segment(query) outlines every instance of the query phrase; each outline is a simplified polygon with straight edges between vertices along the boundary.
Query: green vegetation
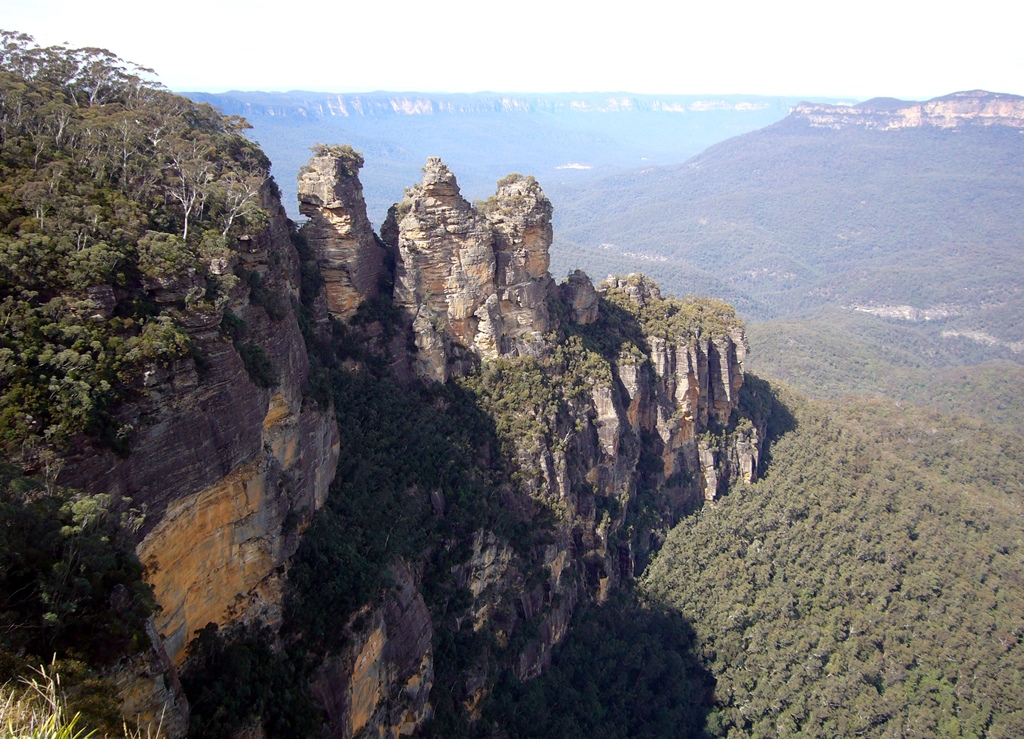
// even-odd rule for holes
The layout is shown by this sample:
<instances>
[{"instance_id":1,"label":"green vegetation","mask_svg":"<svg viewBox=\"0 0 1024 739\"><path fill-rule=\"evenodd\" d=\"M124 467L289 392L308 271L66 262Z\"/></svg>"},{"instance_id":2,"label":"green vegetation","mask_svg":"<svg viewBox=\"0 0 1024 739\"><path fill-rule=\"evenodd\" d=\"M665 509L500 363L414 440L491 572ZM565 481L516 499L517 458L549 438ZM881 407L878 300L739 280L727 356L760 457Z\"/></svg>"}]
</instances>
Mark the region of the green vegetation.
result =
<instances>
[{"instance_id":1,"label":"green vegetation","mask_svg":"<svg viewBox=\"0 0 1024 739\"><path fill-rule=\"evenodd\" d=\"M29 677L30 671L57 658L67 702L75 713L82 713L82 726L120 730L120 720L112 682L99 677L98 671L150 645L144 623L154 605L152 594L142 579L142 567L134 553L131 531L139 525L141 515L122 500L116 508L127 512L119 516L109 495L83 496L22 476L15 467L0 464L0 593L5 594L0 608L0 682Z\"/></svg>"},{"instance_id":2,"label":"green vegetation","mask_svg":"<svg viewBox=\"0 0 1024 739\"><path fill-rule=\"evenodd\" d=\"M551 665L540 677L524 683L507 674L495 688L478 731L480 736L491 735L488 730L515 737L546 739L589 737L608 739L681 736L702 737L706 713L711 704L714 683L709 673L700 666L693 651L694 637L692 628L675 613L642 608L623 593L605 605L580 609L564 642L556 648Z\"/></svg>"},{"instance_id":3,"label":"green vegetation","mask_svg":"<svg viewBox=\"0 0 1024 739\"><path fill-rule=\"evenodd\" d=\"M773 443L767 476L753 487L734 486L725 499L677 526L645 576L642 590L651 602L675 608L694 626L704 663L715 676L718 707L709 718L708 731L728 736L843 735L1016 736L1024 732L1024 650L1024 593L1019 580L1022 552L1020 506L1024 489L1024 438L972 421L869 400L826 406L783 392L780 397L796 422Z\"/></svg>"},{"instance_id":4,"label":"green vegetation","mask_svg":"<svg viewBox=\"0 0 1024 739\"><path fill-rule=\"evenodd\" d=\"M183 311L220 311L235 275L213 278L213 263L224 263L239 235L268 223L260 202L270 163L242 134L246 124L163 91L145 80L147 72L98 49L37 48L30 37L3 32L0 68L0 321L0 445L6 454L31 454L46 446L64 449L83 433L124 453L132 430L117 419L116 407L133 393L147 367L170 364L191 355L191 341L178 320Z\"/></svg>"},{"instance_id":5,"label":"green vegetation","mask_svg":"<svg viewBox=\"0 0 1024 739\"><path fill-rule=\"evenodd\" d=\"M221 739L235 734L241 728L262 726L270 736L295 737L315 735L322 723L320 711L313 703L306 689L309 676L301 655L275 648L275 638L266 627L238 626L222 632L212 623L200 631L189 649L189 658L181 677L182 684L190 703L189 737L196 739Z\"/></svg>"},{"instance_id":6,"label":"green vegetation","mask_svg":"<svg viewBox=\"0 0 1024 739\"><path fill-rule=\"evenodd\" d=\"M856 394L879 395L945 412L972 416L978 420L1004 425L1018 432L1024 408L1024 365L999 357L1013 354L970 341L940 337L944 325L916 324L882 319L862 314L830 313L815 319L778 321L749 325L747 334L754 349L746 364L754 371L786 382L814 398L837 399Z\"/></svg>"},{"instance_id":7,"label":"green vegetation","mask_svg":"<svg viewBox=\"0 0 1024 739\"><path fill-rule=\"evenodd\" d=\"M109 496L79 496L23 476L9 464L0 466L0 592L6 593L0 612L0 647L6 655L32 655L32 659L48 661L54 655L81 659L90 664L106 665L145 644L144 621L153 604L148 588L141 580L141 566L133 552L130 530L140 522L134 510L119 517ZM128 509L123 500L117 508Z\"/></svg>"},{"instance_id":8,"label":"green vegetation","mask_svg":"<svg viewBox=\"0 0 1024 739\"><path fill-rule=\"evenodd\" d=\"M681 338L722 338L734 332L743 330L743 323L737 317L733 307L721 300L708 297L687 296L681 299L673 297L662 298L658 285L650 278L642 274L631 274L624 279L624 287L610 287L604 294L605 300L634 315L640 323L644 335L671 340ZM642 297L639 305L630 296L634 291Z\"/></svg>"}]
</instances>

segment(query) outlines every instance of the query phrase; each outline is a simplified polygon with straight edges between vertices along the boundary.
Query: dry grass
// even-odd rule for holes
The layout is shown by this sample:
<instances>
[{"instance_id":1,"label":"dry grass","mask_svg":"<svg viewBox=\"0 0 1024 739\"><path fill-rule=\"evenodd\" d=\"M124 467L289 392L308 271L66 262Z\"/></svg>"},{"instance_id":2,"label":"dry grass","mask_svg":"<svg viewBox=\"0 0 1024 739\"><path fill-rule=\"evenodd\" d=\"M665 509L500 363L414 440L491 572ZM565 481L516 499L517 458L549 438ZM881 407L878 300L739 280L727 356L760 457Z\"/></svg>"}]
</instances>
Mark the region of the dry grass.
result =
<instances>
[{"instance_id":1,"label":"dry grass","mask_svg":"<svg viewBox=\"0 0 1024 739\"><path fill-rule=\"evenodd\" d=\"M48 671L44 666L39 668L37 677L22 680L20 684L8 684L0 687L0 739L101 739L104 735L80 726L80 716L76 714L70 717L60 684L60 676L52 666ZM131 729L125 724L123 728L125 739L159 739L163 736L162 723L156 727L141 726Z\"/></svg>"}]
</instances>

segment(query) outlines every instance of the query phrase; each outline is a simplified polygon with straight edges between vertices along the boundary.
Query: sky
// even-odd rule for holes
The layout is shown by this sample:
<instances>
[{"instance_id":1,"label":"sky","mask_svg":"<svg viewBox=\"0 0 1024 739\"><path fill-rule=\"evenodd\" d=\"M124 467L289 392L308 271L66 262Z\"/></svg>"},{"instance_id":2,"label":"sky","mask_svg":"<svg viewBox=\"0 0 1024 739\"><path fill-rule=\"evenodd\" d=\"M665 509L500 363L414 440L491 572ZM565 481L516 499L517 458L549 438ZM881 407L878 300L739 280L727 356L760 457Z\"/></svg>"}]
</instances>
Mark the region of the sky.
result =
<instances>
[{"instance_id":1,"label":"sky","mask_svg":"<svg viewBox=\"0 0 1024 739\"><path fill-rule=\"evenodd\" d=\"M528 92L615 91L669 94L749 94L865 98L879 96L924 99L970 88L1024 95L1024 45L1019 42L1024 6L1005 0L974 0L970 3L941 0L861 0L853 3L793 0L638 0L604 5L574 0L361 0L302 0L171 0L0 0L0 28L28 33L42 45L98 46L157 72L159 80L171 90L221 92L231 90L363 92L375 90L437 92Z\"/></svg>"}]
</instances>

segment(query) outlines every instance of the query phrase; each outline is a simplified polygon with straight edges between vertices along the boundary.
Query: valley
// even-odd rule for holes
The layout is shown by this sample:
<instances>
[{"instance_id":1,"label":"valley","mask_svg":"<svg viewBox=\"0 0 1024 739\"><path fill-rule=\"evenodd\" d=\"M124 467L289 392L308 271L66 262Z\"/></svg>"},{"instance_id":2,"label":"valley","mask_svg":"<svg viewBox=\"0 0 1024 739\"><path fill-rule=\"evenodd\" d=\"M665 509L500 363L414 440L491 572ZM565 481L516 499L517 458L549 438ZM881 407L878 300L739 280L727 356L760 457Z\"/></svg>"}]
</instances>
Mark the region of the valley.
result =
<instances>
[{"instance_id":1,"label":"valley","mask_svg":"<svg viewBox=\"0 0 1024 739\"><path fill-rule=\"evenodd\" d=\"M146 71L101 50L46 47L5 32L0 74L0 674L4 723L48 707L21 683L41 664L60 677L61 710L98 736L239 737L1019 736L1024 733L1024 465L1021 288L1022 98L976 91L919 103L877 98L854 106L748 96L239 93L179 96L147 81Z\"/></svg>"}]
</instances>

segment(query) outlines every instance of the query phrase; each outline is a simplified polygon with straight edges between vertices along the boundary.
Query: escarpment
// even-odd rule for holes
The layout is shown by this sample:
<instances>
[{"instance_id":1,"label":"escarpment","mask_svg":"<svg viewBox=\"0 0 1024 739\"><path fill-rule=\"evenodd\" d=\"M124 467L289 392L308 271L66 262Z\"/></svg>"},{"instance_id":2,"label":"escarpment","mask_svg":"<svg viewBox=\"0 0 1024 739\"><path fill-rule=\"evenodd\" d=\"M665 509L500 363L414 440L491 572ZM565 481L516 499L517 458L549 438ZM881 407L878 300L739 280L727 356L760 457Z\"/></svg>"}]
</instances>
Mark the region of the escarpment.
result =
<instances>
[{"instance_id":1,"label":"escarpment","mask_svg":"<svg viewBox=\"0 0 1024 739\"><path fill-rule=\"evenodd\" d=\"M493 428L494 437L474 437L476 464L489 466L498 514L466 519L458 490L426 487L410 479L398 518L441 533L416 554L396 557L389 564L392 584L337 625L347 637L316 667L313 691L334 736L392 736L422 729L429 721L472 720L480 715L497 676L507 671L524 680L542 672L581 604L603 601L638 573L669 527L688 512L721 494L730 482L756 480L765 421L740 404L746 346L742 325L730 307L716 300L663 298L653 282L639 275L609 279L597 285L577 271L558 287L548 272L552 206L533 178L512 175L499 182L495 196L474 206L463 198L453 173L438 159L429 159L422 178L390 212L381 232L394 264L393 330L407 338L388 345L403 354L384 363L411 395L451 414L454 396L471 402ZM452 642L474 643L472 656L452 652ZM389 541L395 534L394 523L377 535ZM347 371L366 372L364 362Z\"/></svg>"},{"instance_id":2,"label":"escarpment","mask_svg":"<svg viewBox=\"0 0 1024 739\"><path fill-rule=\"evenodd\" d=\"M802 103L793 108L790 118L808 123L811 127L828 128L860 127L885 131L912 128L930 128L951 129L969 126L1003 126L1011 128L1024 128L1024 97L976 90L955 93L923 102L904 101L890 98L876 98L854 105L837 105Z\"/></svg>"}]
</instances>

